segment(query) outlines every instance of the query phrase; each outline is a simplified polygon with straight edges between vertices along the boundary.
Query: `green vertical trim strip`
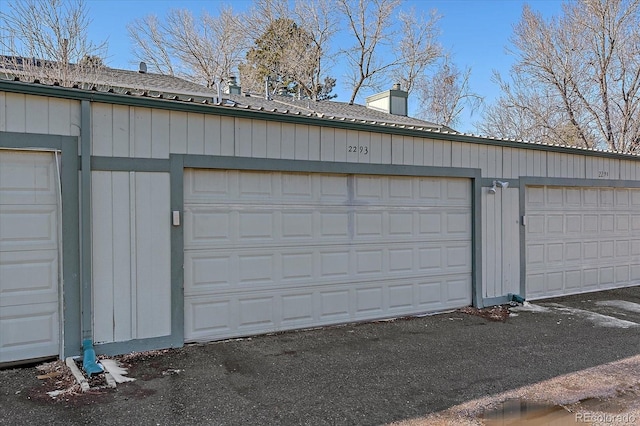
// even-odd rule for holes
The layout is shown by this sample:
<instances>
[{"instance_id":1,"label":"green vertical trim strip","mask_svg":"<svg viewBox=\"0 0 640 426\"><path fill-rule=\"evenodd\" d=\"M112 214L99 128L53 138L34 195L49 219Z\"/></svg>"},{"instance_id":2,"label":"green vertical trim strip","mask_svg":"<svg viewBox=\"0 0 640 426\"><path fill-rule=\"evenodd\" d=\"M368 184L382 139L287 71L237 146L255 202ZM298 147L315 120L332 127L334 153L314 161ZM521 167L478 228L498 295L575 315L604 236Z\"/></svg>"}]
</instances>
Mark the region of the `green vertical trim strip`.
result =
<instances>
[{"instance_id":1,"label":"green vertical trim strip","mask_svg":"<svg viewBox=\"0 0 640 426\"><path fill-rule=\"evenodd\" d=\"M81 354L81 329L80 248L80 234L79 217L80 207L78 198L79 188L79 173L78 142L77 138L71 138L63 142L62 155L62 170L61 175L62 185L62 230L63 262L63 311L62 315L63 339L63 357Z\"/></svg>"},{"instance_id":2,"label":"green vertical trim strip","mask_svg":"<svg viewBox=\"0 0 640 426\"><path fill-rule=\"evenodd\" d=\"M472 180L472 271L472 302L475 307L480 308L484 307L482 283L482 207L481 203L482 197L482 179L476 178Z\"/></svg>"},{"instance_id":3,"label":"green vertical trim strip","mask_svg":"<svg viewBox=\"0 0 640 426\"><path fill-rule=\"evenodd\" d=\"M89 100L81 100L81 127L80 132L81 154L81 180L80 178L81 218L80 224L81 230L81 326L82 339L92 339L92 273L91 256L92 250L91 227L91 111L91 105Z\"/></svg>"},{"instance_id":4,"label":"green vertical trim strip","mask_svg":"<svg viewBox=\"0 0 640 426\"><path fill-rule=\"evenodd\" d=\"M519 196L519 202L520 244L520 285L519 287L520 291L519 295L526 298L526 226L524 223L523 218L526 214L525 205L525 200L527 188L525 179L521 177L520 181Z\"/></svg>"},{"instance_id":5,"label":"green vertical trim strip","mask_svg":"<svg viewBox=\"0 0 640 426\"><path fill-rule=\"evenodd\" d=\"M184 180L184 156L173 154L170 157L170 200L171 210L168 216L169 226L171 226L171 322L171 338L172 346L177 347L183 346L184 342L184 292L183 288L184 274L184 210L184 188L183 184ZM180 220L180 226L174 226L172 222L172 215L174 211L179 212Z\"/></svg>"}]
</instances>

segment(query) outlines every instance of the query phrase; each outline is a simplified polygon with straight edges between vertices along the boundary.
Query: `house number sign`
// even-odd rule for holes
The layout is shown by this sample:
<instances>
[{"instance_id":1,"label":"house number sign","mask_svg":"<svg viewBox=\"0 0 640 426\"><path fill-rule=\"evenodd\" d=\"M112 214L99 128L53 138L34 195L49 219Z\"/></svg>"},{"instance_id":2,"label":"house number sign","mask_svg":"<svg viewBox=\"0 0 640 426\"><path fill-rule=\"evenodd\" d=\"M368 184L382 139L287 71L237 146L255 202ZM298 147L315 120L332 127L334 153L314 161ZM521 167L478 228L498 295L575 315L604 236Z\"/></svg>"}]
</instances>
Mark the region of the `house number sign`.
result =
<instances>
[{"instance_id":1,"label":"house number sign","mask_svg":"<svg viewBox=\"0 0 640 426\"><path fill-rule=\"evenodd\" d=\"M349 145L347 148L347 152L350 153L359 153L365 155L367 155L369 151L367 146L353 146Z\"/></svg>"}]
</instances>

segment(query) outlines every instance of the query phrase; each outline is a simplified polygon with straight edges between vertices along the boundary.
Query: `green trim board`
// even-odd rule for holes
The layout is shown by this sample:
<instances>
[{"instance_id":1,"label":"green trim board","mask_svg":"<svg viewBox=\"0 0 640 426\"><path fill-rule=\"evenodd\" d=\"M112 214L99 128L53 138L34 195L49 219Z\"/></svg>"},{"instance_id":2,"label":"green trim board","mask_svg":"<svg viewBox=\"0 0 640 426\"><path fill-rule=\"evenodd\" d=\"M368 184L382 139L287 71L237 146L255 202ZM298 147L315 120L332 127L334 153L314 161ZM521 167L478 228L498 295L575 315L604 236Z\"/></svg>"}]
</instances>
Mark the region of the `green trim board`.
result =
<instances>
[{"instance_id":1,"label":"green trim board","mask_svg":"<svg viewBox=\"0 0 640 426\"><path fill-rule=\"evenodd\" d=\"M356 174L411 176L454 177L478 179L480 175L480 169L470 168L462 168L381 164L295 160L271 159L248 157L207 156L195 155L183 155L185 168L274 171L323 173Z\"/></svg>"},{"instance_id":2,"label":"green trim board","mask_svg":"<svg viewBox=\"0 0 640 426\"><path fill-rule=\"evenodd\" d=\"M589 187L630 188L640 188L640 181L603 179L588 179L566 178L534 177L521 176L519 179L521 191L519 193L519 219L526 215L526 196L527 186L548 186L571 187ZM526 295L526 231L521 219L520 222L520 295Z\"/></svg>"},{"instance_id":3,"label":"green trim board","mask_svg":"<svg viewBox=\"0 0 640 426\"><path fill-rule=\"evenodd\" d=\"M471 221L472 229L472 239L471 243L472 249L472 302L474 307L481 308L486 307L482 294L482 200L482 179L476 178L472 180L472 217Z\"/></svg>"},{"instance_id":4,"label":"green trim board","mask_svg":"<svg viewBox=\"0 0 640 426\"><path fill-rule=\"evenodd\" d=\"M508 178L483 178L482 177L481 182L482 187L492 187L494 181L499 181L508 182L509 184L509 188L519 188L520 184L519 179L515 178L516 179Z\"/></svg>"},{"instance_id":5,"label":"green trim board","mask_svg":"<svg viewBox=\"0 0 640 426\"><path fill-rule=\"evenodd\" d=\"M147 172L170 172L171 166L170 160L166 159L139 158L123 157L111 157L91 156L90 166L92 171L124 171Z\"/></svg>"},{"instance_id":6,"label":"green trim board","mask_svg":"<svg viewBox=\"0 0 640 426\"><path fill-rule=\"evenodd\" d=\"M175 347L181 347L184 343L184 293L183 289L184 275L184 230L183 226L184 196L184 155L170 155L170 201L171 217L176 211L180 222L178 225L171 223L171 232L170 234L171 244L171 345Z\"/></svg>"},{"instance_id":7,"label":"green trim board","mask_svg":"<svg viewBox=\"0 0 640 426\"><path fill-rule=\"evenodd\" d=\"M542 151L626 160L639 160L640 156L636 155L598 151L575 147L568 147L530 143L514 140L496 139L474 135L434 131L411 125L381 125L355 119L337 119L291 114L244 108L237 108L156 98L145 96L128 95L68 88L15 81L0 80L0 91L77 100L84 100L129 106L218 115L315 126L364 131L386 134L411 136L431 139Z\"/></svg>"},{"instance_id":8,"label":"green trim board","mask_svg":"<svg viewBox=\"0 0 640 426\"><path fill-rule=\"evenodd\" d=\"M80 191L81 217L80 221L81 257L81 317L82 339L89 339L93 340L92 325L92 261L91 257L92 247L92 240L91 235L92 231L91 222L92 213L91 192L91 137L92 133L91 122L91 103L87 100L82 100L81 105L81 126L80 133L81 155Z\"/></svg>"},{"instance_id":9,"label":"green trim board","mask_svg":"<svg viewBox=\"0 0 640 426\"><path fill-rule=\"evenodd\" d=\"M62 235L62 257L63 279L62 287L63 299L62 312L60 316L62 337L62 357L81 354L80 267L80 251L79 202L78 198L79 184L78 138L66 136L4 132L0 132L0 148L15 149L54 150L62 152L61 171L62 215L61 221Z\"/></svg>"},{"instance_id":10,"label":"green trim board","mask_svg":"<svg viewBox=\"0 0 640 426\"><path fill-rule=\"evenodd\" d=\"M525 187L529 185L561 186L568 187L602 187L625 188L636 188L640 187L640 181L608 179L592 179L570 178L529 177L520 177L521 184Z\"/></svg>"}]
</instances>

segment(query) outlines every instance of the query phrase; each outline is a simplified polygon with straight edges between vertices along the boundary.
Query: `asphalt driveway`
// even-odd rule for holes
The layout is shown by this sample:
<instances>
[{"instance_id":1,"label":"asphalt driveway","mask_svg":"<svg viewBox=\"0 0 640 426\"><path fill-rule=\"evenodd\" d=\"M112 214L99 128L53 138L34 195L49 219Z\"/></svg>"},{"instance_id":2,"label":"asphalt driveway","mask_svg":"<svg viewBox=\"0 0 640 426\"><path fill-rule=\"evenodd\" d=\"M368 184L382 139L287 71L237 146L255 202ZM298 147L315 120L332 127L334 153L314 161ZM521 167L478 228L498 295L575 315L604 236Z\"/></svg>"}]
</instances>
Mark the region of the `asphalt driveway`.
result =
<instances>
[{"instance_id":1,"label":"asphalt driveway","mask_svg":"<svg viewBox=\"0 0 640 426\"><path fill-rule=\"evenodd\" d=\"M54 400L42 391L51 384L36 378L37 372L34 367L0 370L0 424L105 424L174 425L211 424L380 424L422 416L471 400L532 384L557 376L640 354L640 286L536 302L540 309L518 311L503 322L461 312L454 312L424 317L279 334L181 348L130 358L130 376L138 380L117 387Z\"/></svg>"}]
</instances>

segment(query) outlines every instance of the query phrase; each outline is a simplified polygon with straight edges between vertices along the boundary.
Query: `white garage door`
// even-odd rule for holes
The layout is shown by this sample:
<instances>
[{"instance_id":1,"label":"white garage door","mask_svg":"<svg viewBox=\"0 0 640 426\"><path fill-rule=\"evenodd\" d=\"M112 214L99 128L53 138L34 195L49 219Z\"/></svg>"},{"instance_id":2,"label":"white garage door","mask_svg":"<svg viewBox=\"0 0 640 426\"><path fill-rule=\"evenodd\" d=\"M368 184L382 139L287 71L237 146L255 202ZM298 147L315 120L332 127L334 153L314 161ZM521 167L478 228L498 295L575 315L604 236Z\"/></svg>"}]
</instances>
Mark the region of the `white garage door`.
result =
<instances>
[{"instance_id":1,"label":"white garage door","mask_svg":"<svg viewBox=\"0 0 640 426\"><path fill-rule=\"evenodd\" d=\"M593 188L541 186L526 186L526 297L531 298L540 298L640 284L640 189Z\"/></svg>"},{"instance_id":2,"label":"white garage door","mask_svg":"<svg viewBox=\"0 0 640 426\"><path fill-rule=\"evenodd\" d=\"M58 191L55 156L51 153L22 152L0 150L0 362L5 362L57 355L59 351L58 206Z\"/></svg>"},{"instance_id":3,"label":"white garage door","mask_svg":"<svg viewBox=\"0 0 640 426\"><path fill-rule=\"evenodd\" d=\"M282 330L381 318L460 307L471 304L471 182L467 179L421 178L198 170L186 170L184 183L185 218L185 337L187 341L210 340Z\"/></svg>"}]
</instances>

